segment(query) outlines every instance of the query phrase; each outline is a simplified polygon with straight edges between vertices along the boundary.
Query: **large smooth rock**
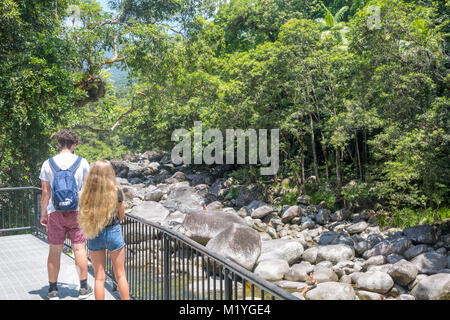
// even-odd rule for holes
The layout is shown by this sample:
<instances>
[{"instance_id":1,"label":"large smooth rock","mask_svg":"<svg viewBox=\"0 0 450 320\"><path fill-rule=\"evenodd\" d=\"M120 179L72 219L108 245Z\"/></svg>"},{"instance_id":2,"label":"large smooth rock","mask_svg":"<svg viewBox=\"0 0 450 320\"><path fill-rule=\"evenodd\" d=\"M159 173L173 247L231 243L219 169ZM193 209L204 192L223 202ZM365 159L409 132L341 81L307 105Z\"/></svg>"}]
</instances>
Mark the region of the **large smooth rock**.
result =
<instances>
[{"instance_id":1,"label":"large smooth rock","mask_svg":"<svg viewBox=\"0 0 450 320\"><path fill-rule=\"evenodd\" d=\"M315 264L317 259L317 253L319 249L318 245L307 249L302 253L301 258L306 261L310 263Z\"/></svg>"},{"instance_id":2,"label":"large smooth rock","mask_svg":"<svg viewBox=\"0 0 450 320\"><path fill-rule=\"evenodd\" d=\"M429 274L434 274L439 272L440 270L445 268L447 264L447 259L445 256L432 252L427 252L429 253L424 253L417 256L410 262L417 267L419 273Z\"/></svg>"},{"instance_id":3,"label":"large smooth rock","mask_svg":"<svg viewBox=\"0 0 450 320\"><path fill-rule=\"evenodd\" d=\"M346 226L346 231L350 234L360 233L362 232L368 227L368 223L364 221L362 221L351 225L347 227Z\"/></svg>"},{"instance_id":4,"label":"large smooth rock","mask_svg":"<svg viewBox=\"0 0 450 320\"><path fill-rule=\"evenodd\" d=\"M281 259L287 261L290 265L300 258L304 250L303 246L300 242L296 240L282 239L276 239L262 242L262 251L258 261L277 259Z\"/></svg>"},{"instance_id":5,"label":"large smooth rock","mask_svg":"<svg viewBox=\"0 0 450 320\"><path fill-rule=\"evenodd\" d=\"M284 276L289 270L289 266L286 260L280 259L272 259L268 260L260 261L254 271L255 274L266 280L275 281L282 280Z\"/></svg>"},{"instance_id":6,"label":"large smooth rock","mask_svg":"<svg viewBox=\"0 0 450 320\"><path fill-rule=\"evenodd\" d=\"M386 273L381 272L377 271L371 271L365 273L358 277L356 284L357 288L382 294L386 293L393 287L394 283L393 279Z\"/></svg>"},{"instance_id":7,"label":"large smooth rock","mask_svg":"<svg viewBox=\"0 0 450 320\"><path fill-rule=\"evenodd\" d=\"M326 231L320 235L318 242L320 245L341 244L345 244L349 246L354 246L354 241L348 234L344 232Z\"/></svg>"},{"instance_id":8,"label":"large smooth rock","mask_svg":"<svg viewBox=\"0 0 450 320\"><path fill-rule=\"evenodd\" d=\"M170 187L167 196L166 200L162 203L165 207L171 211L179 210L179 211L188 213L189 212L202 209L203 208L204 200L198 193L195 187L189 186L187 182L182 182Z\"/></svg>"},{"instance_id":9,"label":"large smooth rock","mask_svg":"<svg viewBox=\"0 0 450 320\"><path fill-rule=\"evenodd\" d=\"M354 290L351 285L345 283L333 282L325 282L323 283L319 283L315 289L309 290L305 295L306 300L355 300L356 296Z\"/></svg>"},{"instance_id":10,"label":"large smooth rock","mask_svg":"<svg viewBox=\"0 0 450 320\"><path fill-rule=\"evenodd\" d=\"M450 274L444 273L440 273L438 274L432 275L425 278L418 282L418 284L412 289L411 293L416 299L425 300L436 300L443 299L447 300L450 299Z\"/></svg>"},{"instance_id":11,"label":"large smooth rock","mask_svg":"<svg viewBox=\"0 0 450 320\"><path fill-rule=\"evenodd\" d=\"M415 226L404 229L403 232L407 238L411 240L414 244L421 244L419 243L428 244L432 244L436 242L437 240L437 236L433 226L429 225L418 225L420 226Z\"/></svg>"},{"instance_id":12,"label":"large smooth rock","mask_svg":"<svg viewBox=\"0 0 450 320\"><path fill-rule=\"evenodd\" d=\"M300 210L299 206L295 205L288 208L283 214L281 218L281 220L283 223L287 223L291 221L294 218L300 215Z\"/></svg>"},{"instance_id":13,"label":"large smooth rock","mask_svg":"<svg viewBox=\"0 0 450 320\"><path fill-rule=\"evenodd\" d=\"M415 265L403 259L399 261L392 265L388 272L395 282L403 286L406 286L413 281L414 281L417 275L418 271Z\"/></svg>"},{"instance_id":14,"label":"large smooth rock","mask_svg":"<svg viewBox=\"0 0 450 320\"><path fill-rule=\"evenodd\" d=\"M329 222L330 220L330 210L326 209L319 209L316 214L315 217L316 224L317 223L323 225Z\"/></svg>"},{"instance_id":15,"label":"large smooth rock","mask_svg":"<svg viewBox=\"0 0 450 320\"><path fill-rule=\"evenodd\" d=\"M387 239L377 244L371 249L364 251L363 258L367 259L373 256L380 255L384 255L386 256L393 253L400 254L404 252L412 246L412 242L410 240L403 237L399 237L401 238Z\"/></svg>"},{"instance_id":16,"label":"large smooth rock","mask_svg":"<svg viewBox=\"0 0 450 320\"><path fill-rule=\"evenodd\" d=\"M126 178L128 177L128 173L130 169L126 161L124 161L117 159L111 159L110 162L115 172L116 176L122 178Z\"/></svg>"},{"instance_id":17,"label":"large smooth rock","mask_svg":"<svg viewBox=\"0 0 450 320\"><path fill-rule=\"evenodd\" d=\"M314 266L310 264L310 263L306 261L302 261L302 262L298 264L294 264L290 269L288 273L286 273L285 278L287 280L295 281L299 281L303 282L307 280L309 278L308 277L307 273L314 270Z\"/></svg>"},{"instance_id":18,"label":"large smooth rock","mask_svg":"<svg viewBox=\"0 0 450 320\"><path fill-rule=\"evenodd\" d=\"M333 281L338 281L338 277L336 273L330 268L325 266L320 265L316 265L314 268L314 275L318 283L321 283ZM307 281L309 281L308 278Z\"/></svg>"},{"instance_id":19,"label":"large smooth rock","mask_svg":"<svg viewBox=\"0 0 450 320\"><path fill-rule=\"evenodd\" d=\"M407 260L410 260L419 255L423 253L424 253L428 252L430 248L428 245L424 244L419 244L421 245L417 245L413 246L404 252L403 254Z\"/></svg>"},{"instance_id":20,"label":"large smooth rock","mask_svg":"<svg viewBox=\"0 0 450 320\"><path fill-rule=\"evenodd\" d=\"M376 255L378 256L374 256L365 261L362 266L363 269L367 269L369 266L374 265L381 265L385 264L386 260L385 256L381 255Z\"/></svg>"},{"instance_id":21,"label":"large smooth rock","mask_svg":"<svg viewBox=\"0 0 450 320\"><path fill-rule=\"evenodd\" d=\"M344 244L339 244L335 245L331 245L321 246L317 253L317 257L316 262L325 261L329 261L335 264L342 261L348 260L352 260L355 256L355 252L353 248Z\"/></svg>"},{"instance_id":22,"label":"large smooth rock","mask_svg":"<svg viewBox=\"0 0 450 320\"><path fill-rule=\"evenodd\" d=\"M266 205L264 206L259 207L256 209L251 213L251 217L254 219L259 219L263 218L268 215L274 211L273 207Z\"/></svg>"},{"instance_id":23,"label":"large smooth rock","mask_svg":"<svg viewBox=\"0 0 450 320\"><path fill-rule=\"evenodd\" d=\"M207 243L206 248L207 248L233 261L247 269L252 270L261 252L262 244L261 238L257 231L245 225L233 223L227 228L218 234Z\"/></svg>"},{"instance_id":24,"label":"large smooth rock","mask_svg":"<svg viewBox=\"0 0 450 320\"><path fill-rule=\"evenodd\" d=\"M344 208L344 209L337 210L337 211L330 215L331 220L334 221L341 221L346 219L351 216L351 211L347 209Z\"/></svg>"},{"instance_id":25,"label":"large smooth rock","mask_svg":"<svg viewBox=\"0 0 450 320\"><path fill-rule=\"evenodd\" d=\"M237 207L240 207L245 206L249 204L254 200L263 200L263 188L261 184L253 184L246 186L241 188L241 189L237 198L235 202Z\"/></svg>"},{"instance_id":26,"label":"large smooth rock","mask_svg":"<svg viewBox=\"0 0 450 320\"><path fill-rule=\"evenodd\" d=\"M360 300L384 300L384 298L381 294L373 292L361 290L358 290L356 293Z\"/></svg>"},{"instance_id":27,"label":"large smooth rock","mask_svg":"<svg viewBox=\"0 0 450 320\"><path fill-rule=\"evenodd\" d=\"M222 211L210 210L197 210L187 214L179 230L183 234L197 242L204 245L210 240L234 223L245 225L247 225L243 219L232 213Z\"/></svg>"},{"instance_id":28,"label":"large smooth rock","mask_svg":"<svg viewBox=\"0 0 450 320\"><path fill-rule=\"evenodd\" d=\"M150 201L145 201L140 204L132 208L131 214L151 222L161 223L163 221L167 218L169 214L169 210L168 210L158 202Z\"/></svg>"}]
</instances>

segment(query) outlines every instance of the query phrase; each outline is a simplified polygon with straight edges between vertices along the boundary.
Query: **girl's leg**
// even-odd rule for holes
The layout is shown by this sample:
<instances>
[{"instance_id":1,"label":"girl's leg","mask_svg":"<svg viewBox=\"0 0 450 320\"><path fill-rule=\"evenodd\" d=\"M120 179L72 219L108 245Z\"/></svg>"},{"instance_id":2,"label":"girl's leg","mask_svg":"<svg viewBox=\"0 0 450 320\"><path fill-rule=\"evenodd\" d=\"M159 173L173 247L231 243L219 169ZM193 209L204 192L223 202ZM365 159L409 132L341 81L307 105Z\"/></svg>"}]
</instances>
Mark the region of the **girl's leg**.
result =
<instances>
[{"instance_id":1,"label":"girl's leg","mask_svg":"<svg viewBox=\"0 0 450 320\"><path fill-rule=\"evenodd\" d=\"M95 276L95 281L94 292L96 300L104 300L104 286L106 277L105 273L106 253L106 249L96 251L89 251Z\"/></svg>"},{"instance_id":2,"label":"girl's leg","mask_svg":"<svg viewBox=\"0 0 450 320\"><path fill-rule=\"evenodd\" d=\"M124 263L125 259L125 247L121 247L123 248L113 251L109 252L113 266L115 278L118 284L119 293L122 300L130 300L129 293L129 286L127 281Z\"/></svg>"}]
</instances>

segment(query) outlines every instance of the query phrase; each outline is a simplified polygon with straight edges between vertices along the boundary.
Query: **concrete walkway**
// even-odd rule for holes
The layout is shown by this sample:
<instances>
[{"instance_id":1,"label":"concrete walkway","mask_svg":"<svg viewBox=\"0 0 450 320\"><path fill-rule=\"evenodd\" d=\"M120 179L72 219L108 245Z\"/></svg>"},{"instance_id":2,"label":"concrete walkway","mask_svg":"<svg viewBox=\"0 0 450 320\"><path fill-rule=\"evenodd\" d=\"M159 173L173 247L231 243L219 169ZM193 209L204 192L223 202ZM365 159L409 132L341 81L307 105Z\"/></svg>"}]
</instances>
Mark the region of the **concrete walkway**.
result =
<instances>
[{"instance_id":1,"label":"concrete walkway","mask_svg":"<svg viewBox=\"0 0 450 320\"><path fill-rule=\"evenodd\" d=\"M48 289L47 259L49 247L46 241L40 238L30 234L6 236L0 237L0 300L41 300L45 299ZM79 280L74 259L68 255L63 253L61 257L61 263L58 284L60 299L69 300L78 300ZM105 300L115 300L119 298L118 292L113 292L110 282L105 285ZM93 270L89 267L88 283L93 287L94 283ZM94 300L94 294L87 300Z\"/></svg>"}]
</instances>

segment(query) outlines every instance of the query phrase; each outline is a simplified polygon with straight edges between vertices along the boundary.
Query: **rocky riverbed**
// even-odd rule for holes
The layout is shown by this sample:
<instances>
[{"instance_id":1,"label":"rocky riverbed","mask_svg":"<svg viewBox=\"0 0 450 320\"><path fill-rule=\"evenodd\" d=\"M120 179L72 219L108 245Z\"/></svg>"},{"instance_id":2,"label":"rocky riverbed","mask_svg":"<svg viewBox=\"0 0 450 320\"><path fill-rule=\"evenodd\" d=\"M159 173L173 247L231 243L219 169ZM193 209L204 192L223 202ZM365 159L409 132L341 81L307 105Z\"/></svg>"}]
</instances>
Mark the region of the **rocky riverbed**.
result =
<instances>
[{"instance_id":1,"label":"rocky riverbed","mask_svg":"<svg viewBox=\"0 0 450 320\"><path fill-rule=\"evenodd\" d=\"M244 267L261 277L272 282L302 299L313 300L335 299L356 300L375 300L392 299L407 300L450 299L450 234L442 232L437 226L425 225L408 228L403 230L395 229L382 230L372 222L367 212L353 212L346 208L333 212L324 207L309 204L306 197L299 197L296 205L279 207L266 202L262 185L235 186L232 178L227 177L232 167L226 165L213 167L177 166L171 163L169 155L154 151L149 151L139 155L128 155L120 160L111 160L116 172L117 179L124 192L126 212L171 228ZM299 293L310 281L307 273L312 270L319 284L303 296Z\"/></svg>"}]
</instances>

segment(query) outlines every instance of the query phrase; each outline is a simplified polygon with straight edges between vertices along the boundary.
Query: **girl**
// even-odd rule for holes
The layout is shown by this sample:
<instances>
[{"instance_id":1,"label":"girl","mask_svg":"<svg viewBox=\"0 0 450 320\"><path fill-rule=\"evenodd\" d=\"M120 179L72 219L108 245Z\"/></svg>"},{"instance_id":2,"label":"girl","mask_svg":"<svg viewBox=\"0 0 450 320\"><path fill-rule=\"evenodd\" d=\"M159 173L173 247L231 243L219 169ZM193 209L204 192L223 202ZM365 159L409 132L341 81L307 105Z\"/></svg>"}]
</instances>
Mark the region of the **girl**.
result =
<instances>
[{"instance_id":1,"label":"girl","mask_svg":"<svg viewBox=\"0 0 450 320\"><path fill-rule=\"evenodd\" d=\"M125 253L125 244L122 233L120 223L125 217L122 192L119 190L114 170L110 162L106 160L98 160L92 167L85 181L80 200L79 225L88 239L87 243L95 275L95 284L94 291L96 300L104 300L104 294L106 250L109 252L113 266L114 273L118 286L121 300L129 300L129 288L124 267Z\"/></svg>"}]
</instances>

